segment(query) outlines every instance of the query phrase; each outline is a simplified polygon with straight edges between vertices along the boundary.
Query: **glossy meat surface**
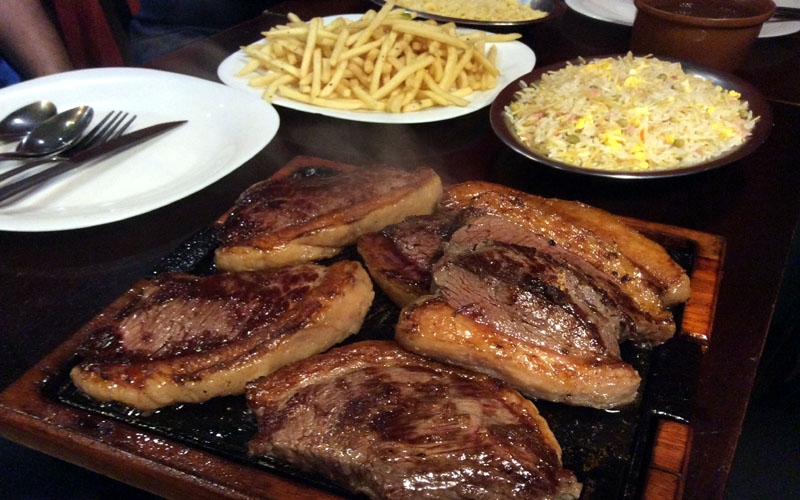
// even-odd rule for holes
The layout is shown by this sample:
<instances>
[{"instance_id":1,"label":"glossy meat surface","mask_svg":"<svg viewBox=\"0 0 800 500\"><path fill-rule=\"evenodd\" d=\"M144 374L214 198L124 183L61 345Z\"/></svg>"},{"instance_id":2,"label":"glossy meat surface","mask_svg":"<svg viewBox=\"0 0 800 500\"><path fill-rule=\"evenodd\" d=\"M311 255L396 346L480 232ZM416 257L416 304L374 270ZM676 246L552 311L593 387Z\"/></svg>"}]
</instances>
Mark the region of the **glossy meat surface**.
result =
<instances>
[{"instance_id":1,"label":"glossy meat surface","mask_svg":"<svg viewBox=\"0 0 800 500\"><path fill-rule=\"evenodd\" d=\"M403 307L418 297L430 292L432 281L432 267L443 256L445 244L456 230L463 224L464 216L463 211L453 210L440 210L429 215L409 217L399 223L388 226L380 231L364 235L359 239L357 248L370 274L375 281L399 307Z\"/></svg>"},{"instance_id":2,"label":"glossy meat surface","mask_svg":"<svg viewBox=\"0 0 800 500\"><path fill-rule=\"evenodd\" d=\"M200 402L216 396L241 393L248 381L270 372L285 364L325 350L358 330L373 299L372 283L359 263L343 261L328 267L308 264L256 272L226 273L203 277L174 272L142 281L84 327L79 354L81 361L70 373L77 388L100 400L115 400L146 411L178 402Z\"/></svg>"},{"instance_id":3,"label":"glossy meat surface","mask_svg":"<svg viewBox=\"0 0 800 500\"><path fill-rule=\"evenodd\" d=\"M421 169L411 172L384 166L359 167L308 157L299 157L268 179L252 186L243 193L229 212L216 223L220 245L215 256L217 267L227 270L248 270L313 261L334 256L346 246L354 244L360 235L378 230L412 215L431 214L441 194L441 180L431 169Z\"/></svg>"},{"instance_id":4,"label":"glossy meat surface","mask_svg":"<svg viewBox=\"0 0 800 500\"><path fill-rule=\"evenodd\" d=\"M572 473L562 468L558 443L532 403L496 379L429 360L400 349L393 341L368 341L341 347L284 368L247 386L248 405L258 416L258 432L249 445L252 453L280 458L307 472L319 474L354 493L360 493L374 499L494 499L499 498L554 499L578 498L580 487Z\"/></svg>"},{"instance_id":5,"label":"glossy meat surface","mask_svg":"<svg viewBox=\"0 0 800 500\"><path fill-rule=\"evenodd\" d=\"M459 197L455 193L461 188L457 186L444 197L442 203L449 208L461 208L469 211L476 217L490 216L499 219L497 224L489 226L485 237L497 241L525 246L533 246L541 250L550 247L572 257L571 262L577 265L589 265L616 284L648 321L637 325L634 340L656 344L670 338L676 329L672 314L665 306L661 298L662 289L645 269L632 261L612 242L597 235L594 231L559 213L542 206L537 197L503 187L470 196Z\"/></svg>"},{"instance_id":6,"label":"glossy meat surface","mask_svg":"<svg viewBox=\"0 0 800 500\"><path fill-rule=\"evenodd\" d=\"M663 307L651 287L647 286L647 282L628 286L630 279L619 275L618 271L638 272L626 258L609 247L605 249L607 257L599 267L585 260L581 254L569 249L576 244L582 251L588 246L577 239L566 238L560 242L538 232L529 230L499 215L481 215L470 218L452 237L449 246L477 245L482 242L491 241L530 249L541 257L553 260L554 266L563 266L562 272L580 273L595 288L602 291L609 310L614 310L615 316L623 315L628 319L621 324L617 334L618 340L632 339L652 343L659 343L674 334L676 326L671 312ZM595 321L605 321L602 317L595 316Z\"/></svg>"},{"instance_id":7,"label":"glossy meat surface","mask_svg":"<svg viewBox=\"0 0 800 500\"><path fill-rule=\"evenodd\" d=\"M506 381L528 396L576 405L610 408L630 403L636 396L640 378L634 369L621 360L618 342L621 330L633 328L632 322L591 278L573 267L533 248L486 241L473 245L456 245L451 242L445 255L436 265L433 272L435 295L421 299L403 309L396 330L396 340L408 350L443 361L491 374Z\"/></svg>"},{"instance_id":8,"label":"glossy meat surface","mask_svg":"<svg viewBox=\"0 0 800 500\"><path fill-rule=\"evenodd\" d=\"M478 322L494 328L510 337L574 356L620 358L619 341L621 331L632 328L631 320L619 310L602 289L596 286L589 277L572 267L532 248L484 241L475 245L450 246L444 258L437 264L433 274L438 294L451 306Z\"/></svg>"},{"instance_id":9,"label":"glossy meat surface","mask_svg":"<svg viewBox=\"0 0 800 500\"><path fill-rule=\"evenodd\" d=\"M470 181L450 187L441 202L443 206L468 206L482 193L492 191L515 197L521 197L526 205L557 214L568 223L584 227L615 246L630 260L645 269L650 278L657 283L662 301L668 306L684 302L688 299L690 292L690 280L684 269L673 260L662 246L629 227L616 216L604 210L575 201L547 198L520 192L511 188L482 181Z\"/></svg>"},{"instance_id":10,"label":"glossy meat surface","mask_svg":"<svg viewBox=\"0 0 800 500\"><path fill-rule=\"evenodd\" d=\"M676 329L672 312L666 308L665 296L681 301L688 293L688 277L661 246L620 223L613 215L579 203L541 198L486 182L469 182L447 187L441 203L450 208L440 208L431 215L410 218L375 233L362 236L357 246L375 282L401 307L432 291L431 272L450 243L475 245L485 241L502 242L535 249L585 273L634 324L620 329L620 339L657 344L672 336ZM659 270L672 285L659 281L648 269Z\"/></svg>"}]
</instances>

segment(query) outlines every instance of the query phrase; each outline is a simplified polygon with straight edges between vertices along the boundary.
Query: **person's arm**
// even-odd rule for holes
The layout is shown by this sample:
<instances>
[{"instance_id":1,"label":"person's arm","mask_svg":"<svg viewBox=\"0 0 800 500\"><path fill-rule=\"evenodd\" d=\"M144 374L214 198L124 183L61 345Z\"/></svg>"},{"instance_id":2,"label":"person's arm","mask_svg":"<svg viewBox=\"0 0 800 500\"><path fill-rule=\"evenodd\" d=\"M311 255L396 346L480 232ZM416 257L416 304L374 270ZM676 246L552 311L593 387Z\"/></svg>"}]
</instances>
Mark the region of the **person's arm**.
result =
<instances>
[{"instance_id":1,"label":"person's arm","mask_svg":"<svg viewBox=\"0 0 800 500\"><path fill-rule=\"evenodd\" d=\"M53 24L39 1L25 0L0 0L0 55L24 78L31 78L66 71L73 68L64 44Z\"/></svg>"}]
</instances>

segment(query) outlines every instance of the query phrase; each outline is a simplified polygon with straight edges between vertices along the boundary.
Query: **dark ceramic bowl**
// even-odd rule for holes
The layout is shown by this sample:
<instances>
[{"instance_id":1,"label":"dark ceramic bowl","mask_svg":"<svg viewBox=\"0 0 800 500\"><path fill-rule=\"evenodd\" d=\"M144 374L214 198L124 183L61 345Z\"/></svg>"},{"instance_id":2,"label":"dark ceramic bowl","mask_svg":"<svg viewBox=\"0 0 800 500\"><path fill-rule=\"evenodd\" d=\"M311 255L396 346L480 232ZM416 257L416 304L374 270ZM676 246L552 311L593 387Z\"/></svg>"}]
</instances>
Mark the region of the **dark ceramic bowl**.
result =
<instances>
[{"instance_id":1,"label":"dark ceramic bowl","mask_svg":"<svg viewBox=\"0 0 800 500\"><path fill-rule=\"evenodd\" d=\"M758 37L763 23L772 16L776 7L772 0L634 0L637 12L633 25L631 39L631 51L640 55L650 54L691 61L725 71L735 71L743 64L752 45Z\"/></svg>"},{"instance_id":2,"label":"dark ceramic bowl","mask_svg":"<svg viewBox=\"0 0 800 500\"><path fill-rule=\"evenodd\" d=\"M545 155L531 149L518 137L513 126L506 117L504 109L516 99L515 94L520 90L520 81L529 84L538 82L545 73L559 70L570 64L582 64L586 61L608 57L619 57L623 55L606 55L585 59L578 59L562 62L536 69L506 86L500 93L492 104L490 112L491 125L496 135L509 147L516 152L538 163L563 171L590 176L630 180L639 179L652 179L684 176L722 167L745 157L755 151L769 136L773 125L771 108L768 102L754 86L736 76L690 62L664 58L660 59L680 63L685 73L711 80L715 84L726 89L737 91L748 104L754 115L760 117L747 141L739 147L703 163L681 168L631 172L606 170L580 167L551 159Z\"/></svg>"}]
</instances>

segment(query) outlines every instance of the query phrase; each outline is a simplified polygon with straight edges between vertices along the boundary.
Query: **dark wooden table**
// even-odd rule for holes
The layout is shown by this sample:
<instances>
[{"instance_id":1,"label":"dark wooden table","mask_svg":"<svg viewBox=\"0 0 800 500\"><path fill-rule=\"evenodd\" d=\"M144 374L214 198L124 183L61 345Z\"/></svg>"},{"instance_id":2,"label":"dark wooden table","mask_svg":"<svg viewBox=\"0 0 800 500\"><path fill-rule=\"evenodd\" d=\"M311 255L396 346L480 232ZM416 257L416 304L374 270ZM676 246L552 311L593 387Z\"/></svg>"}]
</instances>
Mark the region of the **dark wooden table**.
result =
<instances>
[{"instance_id":1,"label":"dark wooden table","mask_svg":"<svg viewBox=\"0 0 800 500\"><path fill-rule=\"evenodd\" d=\"M773 106L774 129L764 145L753 154L726 167L691 176L641 181L620 181L569 174L532 163L507 149L492 133L486 109L451 121L413 125L381 125L342 121L279 108L282 126L276 138L254 158L215 184L168 206L124 221L86 229L44 233L0 233L0 389L4 389L74 333L85 322L144 275L184 239L222 213L244 188L266 177L297 154L309 154L356 164L383 162L403 166L427 165L436 169L447 183L482 178L541 195L580 200L625 216L692 229L723 237L727 243L724 268L711 345L704 354L691 417L693 440L684 498L722 498L785 267L790 246L800 212L800 140L800 35L795 35L759 40L740 75L761 90ZM537 54L537 67L580 56L626 52L631 28L598 22L569 11L560 19L523 30L524 40ZM281 17L268 14L172 53L152 63L152 67L216 80L216 65L241 45L255 40ZM75 468L35 453L29 454L9 441L3 441L0 466L12 479L43 471L79 477L46 498L102 498L115 491L135 492L92 473L77 473ZM55 449L4 426L0 434L34 449L72 461L153 492L168 494L169 490L141 476L76 458L65 449ZM276 13L296 12L303 17L366 10L374 5L365 1L305 1L286 1L272 10ZM23 487L11 486L13 494L45 497L40 487L18 478Z\"/></svg>"}]
</instances>

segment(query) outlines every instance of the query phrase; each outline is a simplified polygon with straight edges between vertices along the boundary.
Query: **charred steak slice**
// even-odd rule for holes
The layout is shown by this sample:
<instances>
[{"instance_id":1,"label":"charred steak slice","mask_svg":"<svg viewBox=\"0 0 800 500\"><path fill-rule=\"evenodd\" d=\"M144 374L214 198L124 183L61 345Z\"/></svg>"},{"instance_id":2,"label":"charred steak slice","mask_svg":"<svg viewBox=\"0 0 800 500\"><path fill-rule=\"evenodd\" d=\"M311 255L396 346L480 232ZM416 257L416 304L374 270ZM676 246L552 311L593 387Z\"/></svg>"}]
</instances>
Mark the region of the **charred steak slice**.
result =
<instances>
[{"instance_id":1,"label":"charred steak slice","mask_svg":"<svg viewBox=\"0 0 800 500\"><path fill-rule=\"evenodd\" d=\"M323 351L338 343L359 329L373 298L372 282L361 264L342 260L328 267L310 264L253 272L229 273L200 277L179 273L164 274L139 283L83 328L83 340L79 350L80 362L70 373L74 384L86 394L103 401L114 400L144 411L148 411L179 402L201 402L218 396L242 393L247 382L287 364Z\"/></svg>"},{"instance_id":2,"label":"charred steak slice","mask_svg":"<svg viewBox=\"0 0 800 500\"><path fill-rule=\"evenodd\" d=\"M504 380L528 396L576 405L604 408L621 406L634 400L640 381L638 373L620 358L618 339L620 331L633 327L630 318L620 311L604 290L582 272L535 249L493 242L486 242L471 246L451 247L433 271L437 294L413 303L402 311L396 329L396 341L413 352L489 374Z\"/></svg>"},{"instance_id":3,"label":"charred steak slice","mask_svg":"<svg viewBox=\"0 0 800 500\"><path fill-rule=\"evenodd\" d=\"M463 224L464 214L461 210L440 210L428 215L408 217L402 222L388 226L380 231L363 235L358 240L357 248L372 278L397 306L403 307L420 296L431 292L431 273L434 263L443 255L445 243L449 240L453 232Z\"/></svg>"},{"instance_id":4,"label":"charred steak slice","mask_svg":"<svg viewBox=\"0 0 800 500\"><path fill-rule=\"evenodd\" d=\"M494 242L482 242L475 245L450 245L443 259L436 265L433 275L437 291L448 304L479 322L496 329L513 338L550 348L558 352L595 357L609 357L619 360L619 339L622 333L633 328L632 320L624 314L603 288L596 285L595 280L573 267L533 248Z\"/></svg>"},{"instance_id":5,"label":"charred steak slice","mask_svg":"<svg viewBox=\"0 0 800 500\"><path fill-rule=\"evenodd\" d=\"M661 343L672 336L676 329L672 314L665 306L660 297L660 289L645 270L627 258L616 245L600 237L592 231L555 212L544 209L531 201L531 196L515 190L509 193L507 189L483 192L470 199L463 208L475 216L491 221L487 216L495 218L496 224L484 225L487 232L484 238L524 246L533 246L542 251L560 252L565 259L572 255L571 262L577 266L586 265L593 267L617 285L649 321L638 325L633 340L655 344ZM460 204L444 200L451 208Z\"/></svg>"},{"instance_id":6,"label":"charred steak slice","mask_svg":"<svg viewBox=\"0 0 800 500\"><path fill-rule=\"evenodd\" d=\"M646 237L621 221L616 215L580 202L541 197L521 192L504 186L482 181L472 181L449 187L441 202L443 206L469 206L478 195L490 191L501 193L507 196L521 197L527 206L557 214L572 224L580 226L592 231L599 237L615 245L630 260L643 268L646 272L658 285L663 303L668 306L684 302L688 299L690 292L690 280L684 269L674 261L662 246Z\"/></svg>"},{"instance_id":7,"label":"charred steak slice","mask_svg":"<svg viewBox=\"0 0 800 500\"><path fill-rule=\"evenodd\" d=\"M354 244L360 235L375 231L402 220L407 216L432 213L441 195L441 180L431 169L420 169L412 172L381 166L362 168L309 157L299 157L268 179L250 187L240 196L231 210L216 222L220 244L214 256L217 267L224 270L250 270L312 261L335 256L346 246Z\"/></svg>"},{"instance_id":8,"label":"charred steak slice","mask_svg":"<svg viewBox=\"0 0 800 500\"><path fill-rule=\"evenodd\" d=\"M337 348L286 367L247 386L247 402L258 418L258 431L248 446L253 454L278 458L310 474L319 474L354 493L377 499L578 499L581 488L572 472L562 469L559 446L548 425L531 402L495 378L440 363L409 353L390 341L365 341Z\"/></svg>"},{"instance_id":9,"label":"charred steak slice","mask_svg":"<svg viewBox=\"0 0 800 500\"><path fill-rule=\"evenodd\" d=\"M553 261L582 274L595 286L605 291L606 301L613 303L620 313L628 317L631 322L618 330L618 340L631 339L653 343L659 343L672 335L676 329L671 311L657 306L658 298L655 294L644 295L657 303L646 301L634 291L652 292L652 288L622 287L626 280L620 280L614 269L630 270L629 262L608 248L608 259L614 261L609 263L610 273L593 265L552 239L546 239L542 234L525 229L503 217L491 215L472 217L452 235L449 246L477 245L485 241L505 242L520 247L533 249L542 255L548 255ZM581 245L582 251L588 245ZM576 239L569 243L576 243Z\"/></svg>"},{"instance_id":10,"label":"charred steak slice","mask_svg":"<svg viewBox=\"0 0 800 500\"><path fill-rule=\"evenodd\" d=\"M686 299L689 289L689 282L685 272L671 258L664 248L620 222L615 216L581 203L537 197L502 186L484 182L468 182L447 187L438 210L430 215L411 218L360 238L358 248L375 282L401 307L430 292L431 274L435 262L445 251L449 241L474 244L484 240L499 241L536 248L580 269L600 285L634 322L636 328L623 331L623 339L630 338L636 341L657 344L673 335L676 328L672 314L665 305Z\"/></svg>"}]
</instances>

